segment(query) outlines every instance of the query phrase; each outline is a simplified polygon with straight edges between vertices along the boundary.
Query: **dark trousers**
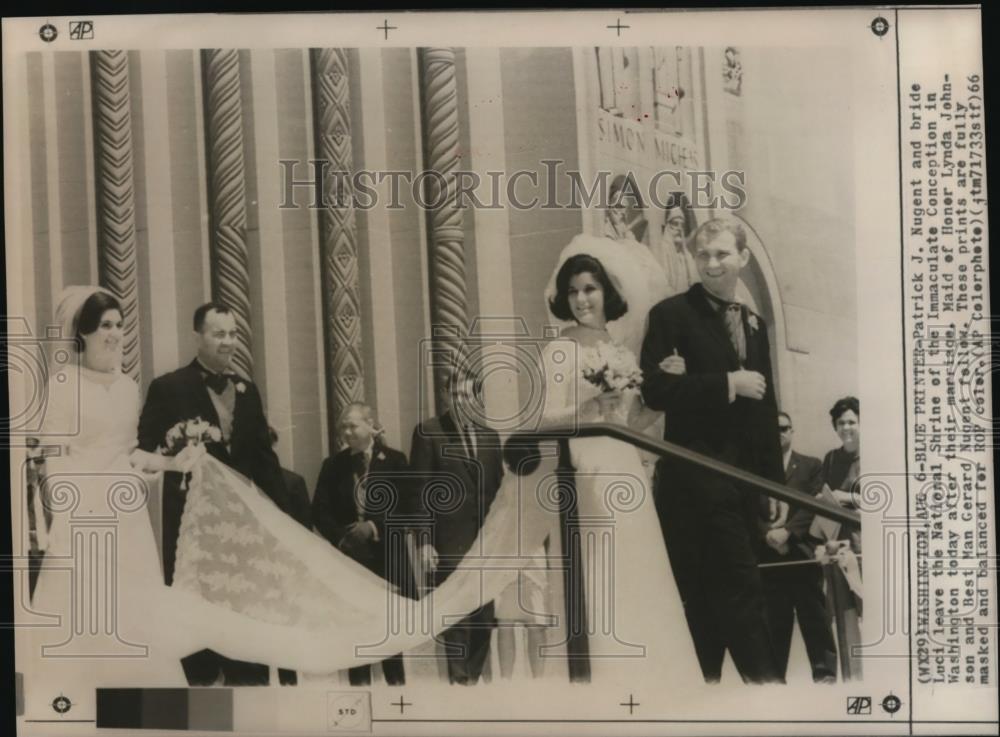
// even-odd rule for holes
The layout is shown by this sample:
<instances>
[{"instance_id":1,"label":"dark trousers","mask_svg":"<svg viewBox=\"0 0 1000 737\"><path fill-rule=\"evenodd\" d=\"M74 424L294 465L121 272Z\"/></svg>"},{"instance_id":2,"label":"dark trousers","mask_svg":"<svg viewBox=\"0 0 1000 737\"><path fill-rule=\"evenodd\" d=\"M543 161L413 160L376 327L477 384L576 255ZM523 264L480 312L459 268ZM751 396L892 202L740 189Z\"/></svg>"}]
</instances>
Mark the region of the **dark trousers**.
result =
<instances>
[{"instance_id":1,"label":"dark trousers","mask_svg":"<svg viewBox=\"0 0 1000 737\"><path fill-rule=\"evenodd\" d=\"M405 675L402 655L396 655L382 661L382 667L386 682L390 685L405 685ZM371 684L371 665L366 665L348 669L349 684L356 686L366 686Z\"/></svg>"},{"instance_id":2,"label":"dark trousers","mask_svg":"<svg viewBox=\"0 0 1000 737\"><path fill-rule=\"evenodd\" d=\"M181 663L190 686L207 686L215 684L221 676L225 686L256 686L269 684L269 669L267 665L251 663L229 659L211 650L203 650L182 659Z\"/></svg>"},{"instance_id":3,"label":"dark trousers","mask_svg":"<svg viewBox=\"0 0 1000 737\"><path fill-rule=\"evenodd\" d=\"M496 625L493 602L490 602L442 633L439 638L444 642L450 683L454 684L473 685L478 682L487 661L492 632Z\"/></svg>"},{"instance_id":4,"label":"dark trousers","mask_svg":"<svg viewBox=\"0 0 1000 737\"><path fill-rule=\"evenodd\" d=\"M837 653L823 589L823 572L821 566L811 563L802 563L797 565L779 566L764 569L762 573L768 607L768 614L778 671L783 679L786 675L795 618L799 624L811 666L813 680L817 682L828 682L836 679L837 665ZM774 556L774 561L800 559L796 558L779 559Z\"/></svg>"},{"instance_id":5,"label":"dark trousers","mask_svg":"<svg viewBox=\"0 0 1000 737\"><path fill-rule=\"evenodd\" d=\"M756 547L757 543L758 499L755 493L742 493L729 482L707 474L689 475L661 469L658 473L658 507L668 552L703 676L708 683L720 680L724 655L728 650L743 680L754 683L778 682L782 679L775 666L762 583L757 563Z\"/></svg>"}]
</instances>

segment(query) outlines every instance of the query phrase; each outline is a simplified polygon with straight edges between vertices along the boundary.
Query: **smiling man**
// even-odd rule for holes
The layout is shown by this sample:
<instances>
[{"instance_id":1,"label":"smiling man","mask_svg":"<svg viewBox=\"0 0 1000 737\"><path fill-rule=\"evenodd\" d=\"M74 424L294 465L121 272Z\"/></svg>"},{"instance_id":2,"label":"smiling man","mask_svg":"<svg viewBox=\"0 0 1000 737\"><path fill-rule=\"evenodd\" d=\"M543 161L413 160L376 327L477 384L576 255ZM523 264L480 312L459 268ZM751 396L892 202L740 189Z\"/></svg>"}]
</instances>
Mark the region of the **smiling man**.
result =
<instances>
[{"instance_id":1,"label":"smiling man","mask_svg":"<svg viewBox=\"0 0 1000 737\"><path fill-rule=\"evenodd\" d=\"M763 319L735 298L741 272L751 261L744 229L734 218L713 218L699 227L690 242L701 283L652 307L641 357L644 380L641 393L648 406L666 413L665 439L780 483L784 478L777 426L777 412L767 333ZM760 528L761 508L758 494L719 475L672 457L663 457L658 464L656 497L668 551L705 681L718 682L727 650L744 680L756 683L782 681L775 662L757 556L762 542ZM686 374L665 373L658 365L675 352L686 360Z\"/></svg>"},{"instance_id":2,"label":"smiling man","mask_svg":"<svg viewBox=\"0 0 1000 737\"><path fill-rule=\"evenodd\" d=\"M249 378L237 374L230 368L239 335L234 315L227 306L216 303L208 303L197 308L193 317L193 338L197 355L188 365L154 379L150 385L140 418L138 432L140 448L152 452L166 445L166 434L176 423L201 418L221 430L221 442L206 442L206 452L249 479L283 510L287 508L284 480L279 461L271 445L269 428L259 390ZM229 660L210 651L201 651L181 661L190 685L212 685L222 677L226 685L265 685L269 682L268 666ZM187 494L179 473L165 473L162 496L162 548L165 582L172 585L176 556L176 547Z\"/></svg>"}]
</instances>

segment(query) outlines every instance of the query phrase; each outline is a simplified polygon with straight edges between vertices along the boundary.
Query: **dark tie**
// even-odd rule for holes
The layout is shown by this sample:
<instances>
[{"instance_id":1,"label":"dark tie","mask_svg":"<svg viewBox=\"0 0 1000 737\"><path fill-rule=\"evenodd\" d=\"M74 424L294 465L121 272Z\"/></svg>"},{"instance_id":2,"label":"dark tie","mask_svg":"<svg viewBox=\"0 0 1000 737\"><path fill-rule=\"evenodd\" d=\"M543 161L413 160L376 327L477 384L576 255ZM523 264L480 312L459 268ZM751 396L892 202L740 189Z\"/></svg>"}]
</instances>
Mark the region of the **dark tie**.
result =
<instances>
[{"instance_id":1,"label":"dark tie","mask_svg":"<svg viewBox=\"0 0 1000 737\"><path fill-rule=\"evenodd\" d=\"M369 464L366 452L360 452L352 454L352 458L354 469L359 478L363 478L367 473Z\"/></svg>"},{"instance_id":2,"label":"dark tie","mask_svg":"<svg viewBox=\"0 0 1000 737\"><path fill-rule=\"evenodd\" d=\"M229 375L218 373L211 373L207 372L204 374L206 385L210 388L217 394L221 395L225 390L229 379Z\"/></svg>"},{"instance_id":3,"label":"dark tie","mask_svg":"<svg viewBox=\"0 0 1000 737\"><path fill-rule=\"evenodd\" d=\"M732 344L737 353L741 364L745 364L747 352L746 337L743 322L743 307L738 304L734 303L727 306L725 310L725 320Z\"/></svg>"},{"instance_id":4,"label":"dark tie","mask_svg":"<svg viewBox=\"0 0 1000 737\"><path fill-rule=\"evenodd\" d=\"M366 512L366 494L364 484L369 468L369 462L366 452L352 453L352 462L358 483L360 487L357 497L358 509L358 515L359 521L363 519Z\"/></svg>"},{"instance_id":5,"label":"dark tie","mask_svg":"<svg viewBox=\"0 0 1000 737\"><path fill-rule=\"evenodd\" d=\"M712 294L706 289L703 293L710 302L716 307L718 312L724 319L731 343L738 356L741 365L745 363L747 354L746 337L743 320L744 305L737 302L730 302L719 298Z\"/></svg>"}]
</instances>

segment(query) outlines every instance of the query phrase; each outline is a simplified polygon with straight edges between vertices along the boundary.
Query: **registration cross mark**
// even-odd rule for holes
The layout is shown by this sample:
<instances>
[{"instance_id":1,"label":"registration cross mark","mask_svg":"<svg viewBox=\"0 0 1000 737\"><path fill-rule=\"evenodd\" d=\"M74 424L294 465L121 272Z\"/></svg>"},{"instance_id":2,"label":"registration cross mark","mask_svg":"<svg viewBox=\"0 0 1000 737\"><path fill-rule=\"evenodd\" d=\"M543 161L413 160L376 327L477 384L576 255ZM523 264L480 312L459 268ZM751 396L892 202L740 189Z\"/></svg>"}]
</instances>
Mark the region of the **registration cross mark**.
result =
<instances>
[{"instance_id":1,"label":"registration cross mark","mask_svg":"<svg viewBox=\"0 0 1000 737\"><path fill-rule=\"evenodd\" d=\"M410 702L405 702L402 695L401 695L398 702L390 702L391 704L400 708L400 714L404 713L405 707L413 704Z\"/></svg>"},{"instance_id":2,"label":"registration cross mark","mask_svg":"<svg viewBox=\"0 0 1000 737\"><path fill-rule=\"evenodd\" d=\"M398 28L389 25L387 19L384 19L382 26L375 27L378 30L382 30L384 33L384 39L387 40L389 30L395 30Z\"/></svg>"},{"instance_id":3,"label":"registration cross mark","mask_svg":"<svg viewBox=\"0 0 1000 737\"><path fill-rule=\"evenodd\" d=\"M634 708L640 705L640 702L635 702L632 694L630 694L628 702L622 702L618 705L629 707L630 715L633 714Z\"/></svg>"},{"instance_id":4,"label":"registration cross mark","mask_svg":"<svg viewBox=\"0 0 1000 737\"><path fill-rule=\"evenodd\" d=\"M622 25L620 22L620 18L616 18L616 25L609 25L605 28L615 29L618 37L621 37L621 30L630 28L630 25Z\"/></svg>"}]
</instances>

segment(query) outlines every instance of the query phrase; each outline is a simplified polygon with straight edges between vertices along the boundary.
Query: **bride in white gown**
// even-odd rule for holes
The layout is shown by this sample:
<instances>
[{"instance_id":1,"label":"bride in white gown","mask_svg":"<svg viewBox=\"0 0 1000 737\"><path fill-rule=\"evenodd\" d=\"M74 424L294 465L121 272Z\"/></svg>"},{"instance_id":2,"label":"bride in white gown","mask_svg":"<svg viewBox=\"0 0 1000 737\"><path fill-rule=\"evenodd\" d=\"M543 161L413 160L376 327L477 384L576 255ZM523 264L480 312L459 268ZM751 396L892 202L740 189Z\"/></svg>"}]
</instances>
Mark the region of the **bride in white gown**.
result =
<instances>
[{"instance_id":1,"label":"bride in white gown","mask_svg":"<svg viewBox=\"0 0 1000 737\"><path fill-rule=\"evenodd\" d=\"M589 651L593 683L630 685L646 679L666 687L697 682L699 671L654 506L651 485L635 446L607 437L570 439L569 448L575 473ZM546 293L551 314L569 326L543 350L546 381L545 422L551 426L600 421L625 424L642 432L660 418L660 414L642 408L637 388L604 394L581 375L580 364L589 363L587 354L605 343L634 359L648 310L661 295L650 295L642 268L608 238L577 236L562 253ZM682 357L671 357L664 362L662 370L678 373L685 371Z\"/></svg>"},{"instance_id":2,"label":"bride in white gown","mask_svg":"<svg viewBox=\"0 0 1000 737\"><path fill-rule=\"evenodd\" d=\"M173 647L169 646L172 614L163 604L158 554L146 505L148 478L136 472L134 465L151 469L179 468L196 456L193 451L173 460L136 451L130 463L129 454L134 448L140 401L138 384L122 372L122 312L114 295L95 287L71 287L63 293L56 316L65 336L78 336L82 341L79 365L70 360L50 378L41 442L58 452L46 460L46 482L52 525L46 532L39 513L40 538L46 549L31 609L41 615L58 615L48 627L29 627L25 656L27 716L53 715L53 699L64 696L75 719L93 719L95 686L182 685L185 681Z\"/></svg>"}]
</instances>

